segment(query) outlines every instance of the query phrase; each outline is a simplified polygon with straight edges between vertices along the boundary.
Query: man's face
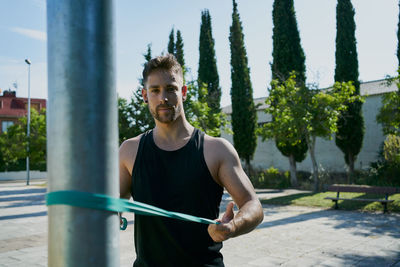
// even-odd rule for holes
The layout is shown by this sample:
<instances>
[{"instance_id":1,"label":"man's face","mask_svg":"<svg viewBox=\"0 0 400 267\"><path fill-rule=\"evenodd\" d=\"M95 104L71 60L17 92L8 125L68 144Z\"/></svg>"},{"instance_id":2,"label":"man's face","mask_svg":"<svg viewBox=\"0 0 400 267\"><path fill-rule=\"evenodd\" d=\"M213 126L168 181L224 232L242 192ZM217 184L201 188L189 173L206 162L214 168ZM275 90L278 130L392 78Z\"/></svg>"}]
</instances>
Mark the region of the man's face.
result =
<instances>
[{"instance_id":1,"label":"man's face","mask_svg":"<svg viewBox=\"0 0 400 267\"><path fill-rule=\"evenodd\" d=\"M147 78L146 87L142 92L143 98L148 101L149 109L153 117L158 121L162 123L169 123L175 121L182 113L182 105L183 101L186 97L186 89L183 85L182 77L174 72L166 70L156 70L151 72Z\"/></svg>"}]
</instances>

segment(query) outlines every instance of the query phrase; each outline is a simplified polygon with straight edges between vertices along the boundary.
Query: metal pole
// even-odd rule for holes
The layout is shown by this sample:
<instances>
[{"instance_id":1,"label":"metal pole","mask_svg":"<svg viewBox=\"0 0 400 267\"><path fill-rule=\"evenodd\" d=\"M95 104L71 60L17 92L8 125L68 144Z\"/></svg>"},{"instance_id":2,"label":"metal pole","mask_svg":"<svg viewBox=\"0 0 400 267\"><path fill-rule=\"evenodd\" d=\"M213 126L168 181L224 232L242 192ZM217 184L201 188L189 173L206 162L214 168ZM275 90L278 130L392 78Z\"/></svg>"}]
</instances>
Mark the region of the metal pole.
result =
<instances>
[{"instance_id":1,"label":"metal pole","mask_svg":"<svg viewBox=\"0 0 400 267\"><path fill-rule=\"evenodd\" d=\"M117 100L115 84L114 52L115 48L114 33L114 0L47 0L48 61L48 75L47 144L48 191L72 190L104 194L119 198ZM119 217L111 212L61 205L49 206L48 266L119 266Z\"/></svg>"},{"instance_id":2,"label":"metal pole","mask_svg":"<svg viewBox=\"0 0 400 267\"><path fill-rule=\"evenodd\" d=\"M31 63L29 59L25 59L25 61L28 65L28 105L27 124L27 151L26 164L27 176L27 180L26 185L29 185L30 177L29 151L30 152L29 148L30 142L29 143L30 131L30 113L31 108L30 93L30 69Z\"/></svg>"}]
</instances>

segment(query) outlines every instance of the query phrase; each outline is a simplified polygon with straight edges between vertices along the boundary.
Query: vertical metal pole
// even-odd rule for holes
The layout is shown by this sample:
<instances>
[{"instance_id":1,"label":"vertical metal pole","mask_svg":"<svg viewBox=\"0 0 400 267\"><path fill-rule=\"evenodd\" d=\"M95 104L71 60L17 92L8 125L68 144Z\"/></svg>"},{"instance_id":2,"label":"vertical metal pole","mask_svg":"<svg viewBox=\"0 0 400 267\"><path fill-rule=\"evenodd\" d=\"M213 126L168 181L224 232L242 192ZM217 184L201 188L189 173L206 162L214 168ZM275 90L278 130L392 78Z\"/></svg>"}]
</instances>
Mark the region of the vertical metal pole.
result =
<instances>
[{"instance_id":1,"label":"vertical metal pole","mask_svg":"<svg viewBox=\"0 0 400 267\"><path fill-rule=\"evenodd\" d=\"M118 161L117 99L115 84L115 71L114 52L115 48L114 31L114 0L47 0L48 58L48 97L49 103L47 111L47 149L48 191L71 190L105 194L119 198ZM119 217L111 212L60 205L49 206L48 266L119 266Z\"/></svg>"},{"instance_id":2,"label":"vertical metal pole","mask_svg":"<svg viewBox=\"0 0 400 267\"><path fill-rule=\"evenodd\" d=\"M29 148L30 144L29 140L30 134L30 116L31 111L30 90L30 68L31 64L29 60L27 58L25 61L28 65L28 105L27 124L27 138L28 142L27 143L27 154L26 161L27 179L27 183L25 184L29 185L30 175L29 152L30 152Z\"/></svg>"}]
</instances>

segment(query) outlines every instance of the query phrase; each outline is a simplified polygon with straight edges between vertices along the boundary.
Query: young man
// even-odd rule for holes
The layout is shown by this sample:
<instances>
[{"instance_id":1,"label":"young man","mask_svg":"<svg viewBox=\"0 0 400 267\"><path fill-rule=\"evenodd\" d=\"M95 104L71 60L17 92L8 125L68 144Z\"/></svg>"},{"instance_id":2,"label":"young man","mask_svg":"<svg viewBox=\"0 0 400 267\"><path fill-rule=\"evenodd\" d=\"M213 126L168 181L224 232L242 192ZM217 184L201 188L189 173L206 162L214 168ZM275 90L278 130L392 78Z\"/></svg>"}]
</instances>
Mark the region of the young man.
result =
<instances>
[{"instance_id":1,"label":"young man","mask_svg":"<svg viewBox=\"0 0 400 267\"><path fill-rule=\"evenodd\" d=\"M252 185L242 168L236 151L228 141L206 135L189 124L185 117L183 105L187 95L187 88L183 83L182 68L173 56L168 54L151 60L144 66L143 79L145 87L142 91L143 99L147 104L156 124L154 129L124 142L120 148L120 198L129 198L165 209L211 219L218 219L219 207L224 187L228 191L239 208L237 215L233 211L233 202L229 203L218 225L209 225L154 216L144 216L135 214L135 248L137 256L133 266L224 266L221 253L222 241L252 231L263 219L263 210Z\"/></svg>"}]
</instances>

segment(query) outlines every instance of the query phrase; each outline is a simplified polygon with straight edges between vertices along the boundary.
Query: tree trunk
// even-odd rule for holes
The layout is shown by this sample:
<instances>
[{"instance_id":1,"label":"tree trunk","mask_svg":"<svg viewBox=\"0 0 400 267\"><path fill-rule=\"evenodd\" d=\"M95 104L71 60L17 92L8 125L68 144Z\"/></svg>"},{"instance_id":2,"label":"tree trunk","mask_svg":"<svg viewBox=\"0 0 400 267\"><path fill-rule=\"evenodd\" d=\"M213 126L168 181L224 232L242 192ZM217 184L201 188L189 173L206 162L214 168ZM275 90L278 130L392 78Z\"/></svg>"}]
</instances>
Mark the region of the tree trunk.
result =
<instances>
[{"instance_id":1,"label":"tree trunk","mask_svg":"<svg viewBox=\"0 0 400 267\"><path fill-rule=\"evenodd\" d=\"M297 177L296 166L296 162L293 154L289 156L290 170L290 174L291 186L293 187L297 187L298 185Z\"/></svg>"},{"instance_id":2,"label":"tree trunk","mask_svg":"<svg viewBox=\"0 0 400 267\"><path fill-rule=\"evenodd\" d=\"M249 158L248 160L247 158L245 161L246 166L247 174L249 177L249 178L253 175L252 168L250 162Z\"/></svg>"},{"instance_id":3,"label":"tree trunk","mask_svg":"<svg viewBox=\"0 0 400 267\"><path fill-rule=\"evenodd\" d=\"M319 190L319 176L318 165L316 161L315 154L315 146L316 138L317 137L313 136L311 142L308 141L308 138L307 140L308 148L312 162L313 170L314 189L315 192Z\"/></svg>"},{"instance_id":4,"label":"tree trunk","mask_svg":"<svg viewBox=\"0 0 400 267\"><path fill-rule=\"evenodd\" d=\"M355 160L353 155L354 154L350 153L348 155L348 164L349 162L348 167L349 167L348 172L348 183L351 184L355 181L353 181L354 173L354 164Z\"/></svg>"}]
</instances>

